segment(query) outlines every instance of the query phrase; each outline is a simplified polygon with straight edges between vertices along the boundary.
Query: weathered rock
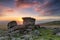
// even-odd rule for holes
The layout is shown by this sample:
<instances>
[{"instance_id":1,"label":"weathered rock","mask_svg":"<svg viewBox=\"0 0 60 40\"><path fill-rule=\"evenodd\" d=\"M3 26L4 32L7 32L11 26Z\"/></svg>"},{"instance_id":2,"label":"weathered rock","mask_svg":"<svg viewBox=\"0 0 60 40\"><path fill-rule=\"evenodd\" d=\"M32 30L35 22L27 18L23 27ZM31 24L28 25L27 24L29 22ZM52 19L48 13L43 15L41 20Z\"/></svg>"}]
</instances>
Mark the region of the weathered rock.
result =
<instances>
[{"instance_id":1,"label":"weathered rock","mask_svg":"<svg viewBox=\"0 0 60 40\"><path fill-rule=\"evenodd\" d=\"M40 31L38 30L34 30L34 35L39 36L40 35Z\"/></svg>"},{"instance_id":2,"label":"weathered rock","mask_svg":"<svg viewBox=\"0 0 60 40\"><path fill-rule=\"evenodd\" d=\"M8 29L13 28L11 27L17 26L17 22L16 21L13 21L9 22L7 26L8 26Z\"/></svg>"}]
</instances>

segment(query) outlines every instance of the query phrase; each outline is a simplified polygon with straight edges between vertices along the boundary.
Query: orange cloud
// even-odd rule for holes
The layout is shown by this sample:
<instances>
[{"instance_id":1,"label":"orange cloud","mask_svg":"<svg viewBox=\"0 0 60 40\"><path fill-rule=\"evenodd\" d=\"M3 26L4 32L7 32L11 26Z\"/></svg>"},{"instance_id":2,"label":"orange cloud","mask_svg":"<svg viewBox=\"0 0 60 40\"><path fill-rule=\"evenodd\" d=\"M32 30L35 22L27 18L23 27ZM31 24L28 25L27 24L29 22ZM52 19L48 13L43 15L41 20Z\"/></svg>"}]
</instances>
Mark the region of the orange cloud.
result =
<instances>
[{"instance_id":1,"label":"orange cloud","mask_svg":"<svg viewBox=\"0 0 60 40\"><path fill-rule=\"evenodd\" d=\"M11 9L9 9L5 11L9 12L13 12L15 11Z\"/></svg>"},{"instance_id":2,"label":"orange cloud","mask_svg":"<svg viewBox=\"0 0 60 40\"><path fill-rule=\"evenodd\" d=\"M17 10L13 8L7 7L4 6L2 9L2 14L1 12L2 16L14 16L18 15L18 11Z\"/></svg>"},{"instance_id":3,"label":"orange cloud","mask_svg":"<svg viewBox=\"0 0 60 40\"><path fill-rule=\"evenodd\" d=\"M30 4L23 4L18 6L20 8L29 8L33 6Z\"/></svg>"},{"instance_id":4,"label":"orange cloud","mask_svg":"<svg viewBox=\"0 0 60 40\"><path fill-rule=\"evenodd\" d=\"M5 7L3 10L3 11L10 12L14 12L14 9L13 9L9 7Z\"/></svg>"},{"instance_id":5,"label":"orange cloud","mask_svg":"<svg viewBox=\"0 0 60 40\"><path fill-rule=\"evenodd\" d=\"M21 8L30 8L34 6L39 4L39 2L33 1L34 2L29 2L29 0L15 0L16 7Z\"/></svg>"},{"instance_id":6,"label":"orange cloud","mask_svg":"<svg viewBox=\"0 0 60 40\"><path fill-rule=\"evenodd\" d=\"M0 2L0 9L4 7L3 6Z\"/></svg>"}]
</instances>

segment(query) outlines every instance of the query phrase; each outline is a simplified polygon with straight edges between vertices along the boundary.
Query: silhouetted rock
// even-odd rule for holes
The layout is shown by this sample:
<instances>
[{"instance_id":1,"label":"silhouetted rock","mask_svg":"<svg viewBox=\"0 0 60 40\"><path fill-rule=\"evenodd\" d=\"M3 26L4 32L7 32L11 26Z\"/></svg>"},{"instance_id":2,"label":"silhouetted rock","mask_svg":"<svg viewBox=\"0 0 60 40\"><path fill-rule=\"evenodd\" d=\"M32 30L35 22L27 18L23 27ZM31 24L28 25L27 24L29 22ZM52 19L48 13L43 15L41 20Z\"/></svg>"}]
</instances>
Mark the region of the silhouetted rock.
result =
<instances>
[{"instance_id":1,"label":"silhouetted rock","mask_svg":"<svg viewBox=\"0 0 60 40\"><path fill-rule=\"evenodd\" d=\"M17 26L17 22L16 21L12 21L7 24L8 28L9 29L15 26Z\"/></svg>"},{"instance_id":2,"label":"silhouetted rock","mask_svg":"<svg viewBox=\"0 0 60 40\"><path fill-rule=\"evenodd\" d=\"M36 26L33 28L38 29L40 28L40 25L34 25Z\"/></svg>"},{"instance_id":3,"label":"silhouetted rock","mask_svg":"<svg viewBox=\"0 0 60 40\"><path fill-rule=\"evenodd\" d=\"M35 25L35 19L30 17L25 17L21 18L23 19L23 25Z\"/></svg>"},{"instance_id":4,"label":"silhouetted rock","mask_svg":"<svg viewBox=\"0 0 60 40\"><path fill-rule=\"evenodd\" d=\"M59 33L60 33L60 28L54 28L53 31L53 35L55 35Z\"/></svg>"}]
</instances>

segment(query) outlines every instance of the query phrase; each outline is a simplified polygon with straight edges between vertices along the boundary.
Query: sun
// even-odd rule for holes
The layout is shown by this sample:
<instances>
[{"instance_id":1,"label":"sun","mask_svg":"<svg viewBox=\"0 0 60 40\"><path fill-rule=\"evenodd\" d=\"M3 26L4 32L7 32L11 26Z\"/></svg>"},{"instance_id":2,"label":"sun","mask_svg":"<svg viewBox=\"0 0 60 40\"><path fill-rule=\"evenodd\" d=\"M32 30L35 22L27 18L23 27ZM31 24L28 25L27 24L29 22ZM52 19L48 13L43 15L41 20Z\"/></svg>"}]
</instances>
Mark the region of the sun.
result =
<instances>
[{"instance_id":1,"label":"sun","mask_svg":"<svg viewBox=\"0 0 60 40\"><path fill-rule=\"evenodd\" d=\"M18 24L23 24L23 22L22 18L18 17L16 20Z\"/></svg>"}]
</instances>

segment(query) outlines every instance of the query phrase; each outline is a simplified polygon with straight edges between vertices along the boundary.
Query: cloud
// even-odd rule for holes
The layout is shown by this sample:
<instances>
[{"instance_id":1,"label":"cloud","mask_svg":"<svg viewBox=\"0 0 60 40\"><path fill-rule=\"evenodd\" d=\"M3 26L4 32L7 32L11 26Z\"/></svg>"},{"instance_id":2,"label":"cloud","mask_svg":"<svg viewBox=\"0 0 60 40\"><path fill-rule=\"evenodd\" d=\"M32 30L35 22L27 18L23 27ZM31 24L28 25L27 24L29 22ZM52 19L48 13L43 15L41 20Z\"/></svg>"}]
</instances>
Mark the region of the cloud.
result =
<instances>
[{"instance_id":1,"label":"cloud","mask_svg":"<svg viewBox=\"0 0 60 40\"><path fill-rule=\"evenodd\" d=\"M21 8L34 8L34 10L38 11L36 12L41 12L42 16L43 15L45 11L40 8L41 4L42 5L40 1L38 0L16 0L16 7Z\"/></svg>"},{"instance_id":2,"label":"cloud","mask_svg":"<svg viewBox=\"0 0 60 40\"><path fill-rule=\"evenodd\" d=\"M35 2L32 0L16 0L16 6L22 8L28 8L32 7L36 4L38 3L36 2Z\"/></svg>"},{"instance_id":3,"label":"cloud","mask_svg":"<svg viewBox=\"0 0 60 40\"><path fill-rule=\"evenodd\" d=\"M2 11L4 7L0 2L0 16L3 16Z\"/></svg>"},{"instance_id":4,"label":"cloud","mask_svg":"<svg viewBox=\"0 0 60 40\"><path fill-rule=\"evenodd\" d=\"M19 9L28 9L26 8L30 9L28 8L33 8L34 10L40 14L40 16L43 15L41 16L45 15L49 16L50 15L56 16L60 16L60 0L14 0L15 2L16 7ZM9 13L14 12L14 9L5 7L6 6L1 6L4 5L8 5L10 7L9 5L13 6L12 5L13 2L14 4L13 0L0 0L0 9L4 9L2 10L6 9L4 10L7 11ZM6 3L11 2L8 4ZM1 10L0 13L1 15Z\"/></svg>"},{"instance_id":5,"label":"cloud","mask_svg":"<svg viewBox=\"0 0 60 40\"><path fill-rule=\"evenodd\" d=\"M15 10L13 8L7 7L1 4L0 5L0 17L3 16L7 15L14 14Z\"/></svg>"},{"instance_id":6,"label":"cloud","mask_svg":"<svg viewBox=\"0 0 60 40\"><path fill-rule=\"evenodd\" d=\"M5 16L13 16L17 14L17 11L14 9L9 7L5 7L7 8L3 9L3 13L1 13Z\"/></svg>"},{"instance_id":7,"label":"cloud","mask_svg":"<svg viewBox=\"0 0 60 40\"><path fill-rule=\"evenodd\" d=\"M41 14L39 15L53 15L51 14L56 15L54 14L60 11L60 0L16 0L15 3L16 3L16 7L21 8L29 8L33 7L34 9L35 10ZM60 15L59 12L58 14Z\"/></svg>"},{"instance_id":8,"label":"cloud","mask_svg":"<svg viewBox=\"0 0 60 40\"><path fill-rule=\"evenodd\" d=\"M49 14L49 13L54 16L58 16L60 15L60 0L47 0L49 1L45 0L47 1L39 8L42 8L45 12L45 13ZM59 15L57 15L57 14L58 14Z\"/></svg>"},{"instance_id":9,"label":"cloud","mask_svg":"<svg viewBox=\"0 0 60 40\"><path fill-rule=\"evenodd\" d=\"M8 7L3 10L5 12L11 13L15 11L11 8Z\"/></svg>"}]
</instances>

